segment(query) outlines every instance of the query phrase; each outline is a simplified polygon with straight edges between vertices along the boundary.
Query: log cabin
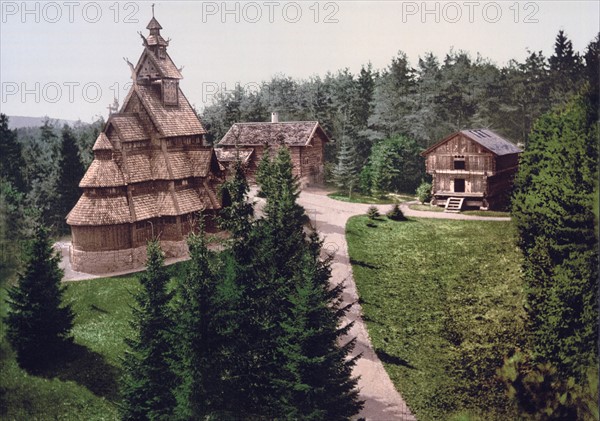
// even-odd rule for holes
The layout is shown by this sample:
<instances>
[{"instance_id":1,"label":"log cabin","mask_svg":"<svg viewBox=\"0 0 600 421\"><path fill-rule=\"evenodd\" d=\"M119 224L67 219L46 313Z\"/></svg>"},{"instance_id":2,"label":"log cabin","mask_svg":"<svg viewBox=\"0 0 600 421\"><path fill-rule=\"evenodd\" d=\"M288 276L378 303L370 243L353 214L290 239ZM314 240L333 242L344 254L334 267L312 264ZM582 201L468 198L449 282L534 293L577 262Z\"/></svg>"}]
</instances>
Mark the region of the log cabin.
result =
<instances>
[{"instance_id":1,"label":"log cabin","mask_svg":"<svg viewBox=\"0 0 600 421\"><path fill-rule=\"evenodd\" d=\"M432 205L444 206L447 211L456 212L465 207L484 210L493 209L503 209L508 205L514 176L518 168L519 154L523 151L513 143L486 129L476 129L474 130L463 130L452 134L438 142L420 154L425 157L426 170L432 177Z\"/></svg>"},{"instance_id":2,"label":"log cabin","mask_svg":"<svg viewBox=\"0 0 600 421\"><path fill-rule=\"evenodd\" d=\"M325 143L331 141L317 121L293 121L279 122L278 112L272 112L271 122L235 123L218 143L215 149L219 161L223 167L230 168L235 160L240 159L245 166L246 176L250 184L254 183L258 167L266 147L276 150L279 146L285 146L290 150L293 166L293 175L297 177L301 187L316 184L322 184L324 180L324 151Z\"/></svg>"},{"instance_id":3,"label":"log cabin","mask_svg":"<svg viewBox=\"0 0 600 421\"><path fill-rule=\"evenodd\" d=\"M206 145L204 128L179 86L179 82L183 77L167 52L168 41L160 35L161 26L153 16L147 27L150 35L142 38L144 49L135 67L129 62L133 84L119 112L111 114L93 146L94 159L80 183L83 194L66 218L72 232L71 263L73 270L88 273L105 273L139 267L145 262L147 241L157 237L167 258L187 255L186 235L197 228L198 211L203 211L207 229L214 227L214 214L222 207L215 191L224 178L213 150Z\"/></svg>"}]
</instances>

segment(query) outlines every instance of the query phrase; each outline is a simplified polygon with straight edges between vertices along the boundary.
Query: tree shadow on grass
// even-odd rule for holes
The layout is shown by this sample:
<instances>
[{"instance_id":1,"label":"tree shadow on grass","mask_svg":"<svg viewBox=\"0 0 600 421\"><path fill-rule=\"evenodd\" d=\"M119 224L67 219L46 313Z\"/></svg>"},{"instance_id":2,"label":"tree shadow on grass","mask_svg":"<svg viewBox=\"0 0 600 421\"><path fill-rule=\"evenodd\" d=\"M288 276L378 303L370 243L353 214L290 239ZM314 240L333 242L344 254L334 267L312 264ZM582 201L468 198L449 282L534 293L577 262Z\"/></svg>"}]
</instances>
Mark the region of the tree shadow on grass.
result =
<instances>
[{"instance_id":1,"label":"tree shadow on grass","mask_svg":"<svg viewBox=\"0 0 600 421\"><path fill-rule=\"evenodd\" d=\"M379 267L363 261L350 258L350 263L353 265L355 265L370 269L379 269Z\"/></svg>"},{"instance_id":2,"label":"tree shadow on grass","mask_svg":"<svg viewBox=\"0 0 600 421\"><path fill-rule=\"evenodd\" d=\"M46 378L57 378L63 381L72 381L86 388L96 395L105 398L110 401L114 402L119 399L118 380L120 376L120 370L116 367L106 362L104 356L81 345L73 343L67 345L63 354L43 368L33 368L27 370L30 374Z\"/></svg>"},{"instance_id":3,"label":"tree shadow on grass","mask_svg":"<svg viewBox=\"0 0 600 421\"><path fill-rule=\"evenodd\" d=\"M407 361L399 357L389 354L380 348L376 348L375 352L380 360L385 363L406 367L410 369L416 369L416 367L411 364Z\"/></svg>"}]
</instances>

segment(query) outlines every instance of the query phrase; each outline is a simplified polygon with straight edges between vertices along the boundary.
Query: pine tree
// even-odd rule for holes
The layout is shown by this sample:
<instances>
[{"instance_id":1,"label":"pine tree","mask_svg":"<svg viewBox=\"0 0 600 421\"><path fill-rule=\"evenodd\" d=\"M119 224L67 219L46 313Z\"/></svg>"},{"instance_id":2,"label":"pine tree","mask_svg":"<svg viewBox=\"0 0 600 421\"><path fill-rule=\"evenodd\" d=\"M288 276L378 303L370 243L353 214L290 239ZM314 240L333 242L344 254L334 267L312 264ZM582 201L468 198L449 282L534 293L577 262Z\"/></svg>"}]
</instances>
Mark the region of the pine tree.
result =
<instances>
[{"instance_id":1,"label":"pine tree","mask_svg":"<svg viewBox=\"0 0 600 421\"><path fill-rule=\"evenodd\" d=\"M333 171L333 175L336 186L343 192L348 194L351 197L353 190L357 187L358 181L357 158L356 153L347 136L342 136L341 147L338 156L338 162Z\"/></svg>"},{"instance_id":2,"label":"pine tree","mask_svg":"<svg viewBox=\"0 0 600 421\"><path fill-rule=\"evenodd\" d=\"M0 161L0 178L10 182L17 190L21 192L25 191L25 183L22 172L26 166L22 156L21 146L17 140L16 131L10 130L8 126L9 118L4 114L0 114L0 155L2 158Z\"/></svg>"},{"instance_id":3,"label":"pine tree","mask_svg":"<svg viewBox=\"0 0 600 421\"><path fill-rule=\"evenodd\" d=\"M558 33L555 40L554 53L549 59L550 69L550 75L552 82L552 94L554 103L562 104L568 100L569 96L575 93L581 85L581 77L582 65L581 58L578 53L573 50L572 43L561 28Z\"/></svg>"},{"instance_id":4,"label":"pine tree","mask_svg":"<svg viewBox=\"0 0 600 421\"><path fill-rule=\"evenodd\" d=\"M57 228L60 233L68 232L68 227L65 220L68 213L75 205L79 199L81 192L78 186L84 174L84 169L79 157L79 153L74 133L70 127L65 124L62 130L62 139L58 170L56 205L55 206L57 220L56 222Z\"/></svg>"},{"instance_id":5,"label":"pine tree","mask_svg":"<svg viewBox=\"0 0 600 421\"><path fill-rule=\"evenodd\" d=\"M24 254L23 271L18 277L18 284L8 290L8 299L9 311L5 320L7 325L7 337L17 354L17 360L23 368L41 368L55 360L62 355L72 341L71 332L74 317L70 305L63 303L64 288L60 284L64 272L59 267L60 258L53 248L46 228L38 224L35 228L33 238L27 246Z\"/></svg>"},{"instance_id":6,"label":"pine tree","mask_svg":"<svg viewBox=\"0 0 600 421\"><path fill-rule=\"evenodd\" d=\"M339 328L341 318L349 309L351 305L342 305L343 284L339 284L331 288L329 283L331 256L322 261L320 255L322 243L319 239L317 233L313 232L307 242L303 243L304 249L296 275L292 280L294 286L289 293L290 312L288 316L282 324L283 334L279 342L279 346L286 360L284 377L278 381L278 385L284 390L282 404L284 417L290 419L317 420L343 420L351 418L362 408L363 402L358 399L357 379L352 377L352 369L358 357L348 358L355 345L355 339L343 339L352 327L353 322Z\"/></svg>"},{"instance_id":7,"label":"pine tree","mask_svg":"<svg viewBox=\"0 0 600 421\"><path fill-rule=\"evenodd\" d=\"M164 263L163 253L157 240L151 240L147 246L147 257L146 270L140 277L141 291L135 294L136 305L133 309L133 319L131 324L136 336L125 340L128 347L123 362L122 397L121 412L123 420L167 420L172 418L176 402L173 392L177 383L177 379L172 369L174 346L172 339L174 324L168 307L173 295L166 290L169 279Z\"/></svg>"},{"instance_id":8,"label":"pine tree","mask_svg":"<svg viewBox=\"0 0 600 421\"><path fill-rule=\"evenodd\" d=\"M524 255L523 271L528 293L527 302L534 358L538 362L552 363L563 378L571 376L581 379L588 367L597 363L598 261L598 240L594 223L593 204L598 175L597 162L598 152L597 109L593 110L583 97L577 96L565 105L539 119L532 132L529 145L521 158L520 169L516 179L512 213L519 231L519 243ZM590 118L591 113L595 113L595 118Z\"/></svg>"},{"instance_id":9,"label":"pine tree","mask_svg":"<svg viewBox=\"0 0 600 421\"><path fill-rule=\"evenodd\" d=\"M222 184L220 189L223 200L227 205L221 210L219 224L221 228L231 233L234 240L242 238L249 232L252 217L254 212L252 203L248 202L249 187L241 161L239 159L235 161L233 177Z\"/></svg>"},{"instance_id":10,"label":"pine tree","mask_svg":"<svg viewBox=\"0 0 600 421\"><path fill-rule=\"evenodd\" d=\"M198 419L221 407L220 384L220 365L217 359L218 335L215 328L217 310L214 301L216 285L216 272L211 262L211 254L207 247L202 217L200 219L199 234L191 233L187 239L190 252L190 258L185 276L178 286L178 299L175 307L178 350L177 371L181 380L175 392L178 402L176 413L177 419Z\"/></svg>"},{"instance_id":11,"label":"pine tree","mask_svg":"<svg viewBox=\"0 0 600 421\"><path fill-rule=\"evenodd\" d=\"M242 380L246 396L242 396L242 401L254 414L271 417L313 419L346 419L361 408L351 371L354 360L345 361L355 344L351 339L345 346L339 346L338 341L351 327L339 328L340 318L348 308L340 308L341 286L329 290L329 261L320 261L320 243L316 233L309 239L304 232L305 212L297 203L299 192L297 179L293 176L291 158L287 148L280 148L274 159L264 163L264 169L271 176L263 217L254 225L252 241L246 250L253 258L244 260L245 265L238 265L238 281L242 285L238 308L243 318L238 327L241 353L247 363L236 377Z\"/></svg>"}]
</instances>

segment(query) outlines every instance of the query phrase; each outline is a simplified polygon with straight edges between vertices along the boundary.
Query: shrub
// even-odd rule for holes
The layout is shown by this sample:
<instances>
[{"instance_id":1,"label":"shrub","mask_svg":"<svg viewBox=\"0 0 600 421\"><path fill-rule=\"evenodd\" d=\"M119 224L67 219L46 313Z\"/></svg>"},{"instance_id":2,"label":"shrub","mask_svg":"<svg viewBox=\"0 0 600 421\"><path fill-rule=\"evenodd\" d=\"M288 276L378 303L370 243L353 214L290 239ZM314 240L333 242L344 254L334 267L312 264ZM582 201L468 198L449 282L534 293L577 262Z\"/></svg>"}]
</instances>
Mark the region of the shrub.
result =
<instances>
[{"instance_id":1,"label":"shrub","mask_svg":"<svg viewBox=\"0 0 600 421\"><path fill-rule=\"evenodd\" d=\"M396 202L386 214L387 217L392 220L397 221L404 221L407 219L404 215L398 204Z\"/></svg>"},{"instance_id":2,"label":"shrub","mask_svg":"<svg viewBox=\"0 0 600 421\"><path fill-rule=\"evenodd\" d=\"M422 204L431 200L431 191L432 187L431 183L426 182L422 182L416 190L416 194L418 198L418 199L421 203Z\"/></svg>"},{"instance_id":3,"label":"shrub","mask_svg":"<svg viewBox=\"0 0 600 421\"><path fill-rule=\"evenodd\" d=\"M380 216L380 214L377 207L375 206L370 206L367 211L367 217L368 215L369 219L374 220L378 217Z\"/></svg>"}]
</instances>

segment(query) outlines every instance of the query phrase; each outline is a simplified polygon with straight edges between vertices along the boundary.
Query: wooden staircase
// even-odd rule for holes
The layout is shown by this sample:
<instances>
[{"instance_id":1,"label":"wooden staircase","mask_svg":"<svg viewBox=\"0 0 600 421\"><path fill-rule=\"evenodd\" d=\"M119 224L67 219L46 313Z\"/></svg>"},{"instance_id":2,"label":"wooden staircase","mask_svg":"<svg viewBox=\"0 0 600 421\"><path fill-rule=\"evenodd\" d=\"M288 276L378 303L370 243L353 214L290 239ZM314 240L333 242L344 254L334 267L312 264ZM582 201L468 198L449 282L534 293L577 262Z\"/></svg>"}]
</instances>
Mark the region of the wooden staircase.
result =
<instances>
[{"instance_id":1,"label":"wooden staircase","mask_svg":"<svg viewBox=\"0 0 600 421\"><path fill-rule=\"evenodd\" d=\"M459 213L462 208L464 200L464 198L452 197L451 197L447 199L444 212L451 213Z\"/></svg>"}]
</instances>

